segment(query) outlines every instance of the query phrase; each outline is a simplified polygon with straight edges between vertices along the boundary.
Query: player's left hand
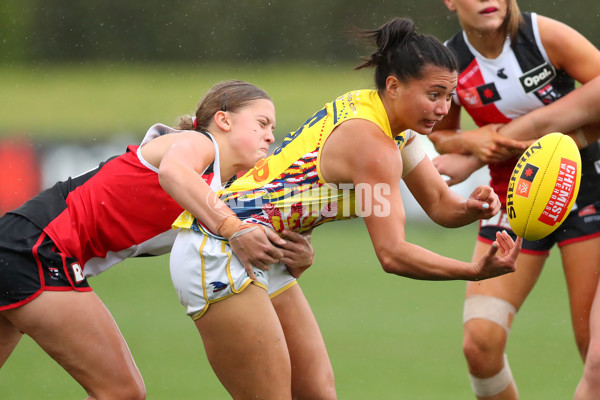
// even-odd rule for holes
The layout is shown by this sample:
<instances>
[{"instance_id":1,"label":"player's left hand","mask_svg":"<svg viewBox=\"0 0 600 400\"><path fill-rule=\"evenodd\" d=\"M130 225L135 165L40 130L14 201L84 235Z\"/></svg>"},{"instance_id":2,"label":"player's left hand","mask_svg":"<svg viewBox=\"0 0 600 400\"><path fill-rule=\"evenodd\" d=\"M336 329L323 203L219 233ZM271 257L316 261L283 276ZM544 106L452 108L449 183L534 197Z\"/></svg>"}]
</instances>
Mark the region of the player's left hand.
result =
<instances>
[{"instance_id":1,"label":"player's left hand","mask_svg":"<svg viewBox=\"0 0 600 400\"><path fill-rule=\"evenodd\" d=\"M496 232L496 239L492 244L487 252L477 262L473 264L475 267L474 280L481 280L491 278L516 271L516 260L522 247L522 243L523 239L518 236L515 242L505 230L501 232Z\"/></svg>"},{"instance_id":2,"label":"player's left hand","mask_svg":"<svg viewBox=\"0 0 600 400\"><path fill-rule=\"evenodd\" d=\"M499 212L501 205L499 197L490 186L485 185L481 185L473 191L467 200L466 206L468 212L475 213L479 219L489 219Z\"/></svg>"},{"instance_id":3,"label":"player's left hand","mask_svg":"<svg viewBox=\"0 0 600 400\"><path fill-rule=\"evenodd\" d=\"M283 252L283 256L281 260L286 266L289 272L296 278L297 278L307 269L311 266L314 261L314 250L311 244L311 240L312 230L301 234L288 230L284 230L280 233L286 241L284 245L280 246Z\"/></svg>"},{"instance_id":4,"label":"player's left hand","mask_svg":"<svg viewBox=\"0 0 600 400\"><path fill-rule=\"evenodd\" d=\"M252 281L257 279L253 271L253 266L267 272L270 268L270 265L278 263L282 261L283 251L279 246L285 245L285 241L270 229L265 229L254 224L243 224L242 229L229 239L229 245L244 267Z\"/></svg>"}]
</instances>

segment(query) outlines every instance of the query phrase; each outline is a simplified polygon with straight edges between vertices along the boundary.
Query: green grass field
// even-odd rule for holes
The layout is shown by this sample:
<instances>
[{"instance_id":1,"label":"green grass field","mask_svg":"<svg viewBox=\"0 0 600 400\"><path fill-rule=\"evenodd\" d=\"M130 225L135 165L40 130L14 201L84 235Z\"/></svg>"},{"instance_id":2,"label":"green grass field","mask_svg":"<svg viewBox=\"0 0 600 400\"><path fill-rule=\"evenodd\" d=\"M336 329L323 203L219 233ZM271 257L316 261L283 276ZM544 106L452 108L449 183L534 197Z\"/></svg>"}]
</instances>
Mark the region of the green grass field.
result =
<instances>
[{"instance_id":1,"label":"green grass field","mask_svg":"<svg viewBox=\"0 0 600 400\"><path fill-rule=\"evenodd\" d=\"M461 349L463 282L422 282L387 275L380 269L361 221L333 224L317 229L313 240L317 255L315 265L299 280L320 324L333 363L340 400L391 399L472 399ZM268 90L276 103L278 123L277 134L280 139L333 97L352 89L372 87L370 71L354 72L351 65L324 68L317 65L235 66L136 66L97 65L93 66L0 66L4 103L0 110L0 136L31 135L36 141L75 140L91 143L124 135L140 139L148 126L156 122L172 123L180 114L192 112L203 93L217 81L234 78L251 81ZM170 281L167 257L128 261L89 281L113 313L146 380L149 399L228 399L207 363L199 335L179 303ZM524 400L571 398L582 369L571 331L566 292L558 256L553 253L539 283L516 320L507 352ZM26 336L0 372L0 396L2 400L82 398L86 396L75 382ZM407 239L442 254L465 260L470 259L476 226L452 230L432 226L408 225Z\"/></svg>"},{"instance_id":2,"label":"green grass field","mask_svg":"<svg viewBox=\"0 0 600 400\"><path fill-rule=\"evenodd\" d=\"M385 274L378 265L362 220L332 224L318 229L313 236L317 262L299 281L319 321L335 371L339 398L344 400L387 399L472 399L461 349L462 334L461 319L464 283L415 281ZM126 339L145 379L149 399L227 399L227 395L214 376L206 360L200 337L178 301L170 281L167 256L151 259L128 260L90 282L112 312ZM573 340L563 277L558 257L553 253L539 282L515 322L508 349L512 369L523 399L563 399L571 397L582 369ZM84 393L75 382L26 336L0 373L0 397L5 400L72 398L84 398ZM431 226L412 225L407 227L408 239L442 254L466 260L470 258L476 226L452 230Z\"/></svg>"}]
</instances>

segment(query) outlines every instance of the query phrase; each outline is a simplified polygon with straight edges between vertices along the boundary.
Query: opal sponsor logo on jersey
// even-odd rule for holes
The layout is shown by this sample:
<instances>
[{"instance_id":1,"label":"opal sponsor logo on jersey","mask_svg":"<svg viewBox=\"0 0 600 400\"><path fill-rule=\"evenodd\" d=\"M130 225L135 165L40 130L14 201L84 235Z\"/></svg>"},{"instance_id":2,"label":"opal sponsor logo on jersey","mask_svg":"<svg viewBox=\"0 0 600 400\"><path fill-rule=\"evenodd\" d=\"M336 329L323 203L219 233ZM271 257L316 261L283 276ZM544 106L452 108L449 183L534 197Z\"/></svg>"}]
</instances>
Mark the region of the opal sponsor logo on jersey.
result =
<instances>
[{"instance_id":1,"label":"opal sponsor logo on jersey","mask_svg":"<svg viewBox=\"0 0 600 400\"><path fill-rule=\"evenodd\" d=\"M517 214L514 205L514 200L515 193L518 189L519 181L528 181L522 178L524 174L526 177L526 167L531 167L532 165L526 162L533 154L542 149L541 142L537 142L526 150L517 163L515 167L515 171L522 171L519 173L513 173L510 179L507 192L506 205L507 215L512 219L516 218ZM529 175L536 176L533 173Z\"/></svg>"},{"instance_id":2,"label":"opal sponsor logo on jersey","mask_svg":"<svg viewBox=\"0 0 600 400\"><path fill-rule=\"evenodd\" d=\"M562 220L573 197L577 173L577 164L572 160L561 158L561 163L558 176L551 196L542 213L538 219L541 222L551 226Z\"/></svg>"},{"instance_id":3,"label":"opal sponsor logo on jersey","mask_svg":"<svg viewBox=\"0 0 600 400\"><path fill-rule=\"evenodd\" d=\"M525 92L529 93L539 88L548 84L551 80L555 78L556 72L553 66L549 63L545 63L527 72L519 78L519 80Z\"/></svg>"}]
</instances>

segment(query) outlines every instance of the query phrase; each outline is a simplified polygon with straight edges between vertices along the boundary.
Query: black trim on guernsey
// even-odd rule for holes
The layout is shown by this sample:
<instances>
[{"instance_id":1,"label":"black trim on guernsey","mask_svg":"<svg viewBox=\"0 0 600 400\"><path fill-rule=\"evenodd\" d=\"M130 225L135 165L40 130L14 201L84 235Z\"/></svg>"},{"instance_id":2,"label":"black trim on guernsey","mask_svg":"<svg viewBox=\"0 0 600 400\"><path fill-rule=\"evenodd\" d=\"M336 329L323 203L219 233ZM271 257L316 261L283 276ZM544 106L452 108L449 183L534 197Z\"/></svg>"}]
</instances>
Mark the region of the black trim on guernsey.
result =
<instances>
[{"instance_id":1,"label":"black trim on guernsey","mask_svg":"<svg viewBox=\"0 0 600 400\"><path fill-rule=\"evenodd\" d=\"M8 212L8 213L20 215L34 223L38 228L43 229L67 208L66 199L69 193L85 183L100 171L105 164L118 156L113 156L106 161L99 164L99 166L83 174L73 178L69 177L67 180L58 182L50 188L44 190L36 196L29 200L17 209Z\"/></svg>"}]
</instances>

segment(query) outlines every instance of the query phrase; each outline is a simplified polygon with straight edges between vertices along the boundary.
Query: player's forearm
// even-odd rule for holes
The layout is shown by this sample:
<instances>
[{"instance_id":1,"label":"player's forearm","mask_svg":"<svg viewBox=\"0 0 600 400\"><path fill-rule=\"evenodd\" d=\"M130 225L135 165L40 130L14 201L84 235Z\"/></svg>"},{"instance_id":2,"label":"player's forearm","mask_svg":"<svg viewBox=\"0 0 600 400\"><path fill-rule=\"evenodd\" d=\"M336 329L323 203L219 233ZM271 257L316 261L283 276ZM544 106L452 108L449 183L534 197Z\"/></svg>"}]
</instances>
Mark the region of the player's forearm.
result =
<instances>
[{"instance_id":1,"label":"player's forearm","mask_svg":"<svg viewBox=\"0 0 600 400\"><path fill-rule=\"evenodd\" d=\"M533 111L521 117L517 118L500 128L498 132L503 136L518 140L530 140L537 139L553 131L558 131L561 125L558 120L553 114L544 109L551 106L547 106Z\"/></svg>"},{"instance_id":2,"label":"player's forearm","mask_svg":"<svg viewBox=\"0 0 600 400\"><path fill-rule=\"evenodd\" d=\"M442 200L436 210L430 214L428 214L433 221L439 225L448 228L455 228L465 226L477 221L480 217L480 215L472 209L467 208L467 200L455 194L454 194Z\"/></svg>"},{"instance_id":3,"label":"player's forearm","mask_svg":"<svg viewBox=\"0 0 600 400\"><path fill-rule=\"evenodd\" d=\"M466 205L467 200L448 188L446 183L440 179L433 180L431 177L427 179L416 177L416 179L406 181L419 203L430 218L436 223L442 226L450 228L458 227L470 224L478 219L478 214L469 209ZM461 175L469 176L484 165L477 157L452 155L460 159L455 161L453 167L462 169ZM422 196L418 186L421 181L428 182L426 193L433 193L428 196ZM456 177L456 171L452 171L451 176Z\"/></svg>"},{"instance_id":4,"label":"player's forearm","mask_svg":"<svg viewBox=\"0 0 600 400\"><path fill-rule=\"evenodd\" d=\"M419 246L404 241L400 246L393 246L393 250L383 248L376 252L383 269L388 273L419 280L475 280L478 278L473 264L460 261L437 254Z\"/></svg>"},{"instance_id":5,"label":"player's forearm","mask_svg":"<svg viewBox=\"0 0 600 400\"><path fill-rule=\"evenodd\" d=\"M547 106L539 108L527 114L512 121L499 130L502 135L516 139L535 139L552 132L566 133L578 130L582 126L600 121L600 76L578 88L562 98Z\"/></svg>"},{"instance_id":6,"label":"player's forearm","mask_svg":"<svg viewBox=\"0 0 600 400\"><path fill-rule=\"evenodd\" d=\"M159 172L159 181L164 190L183 208L187 210L191 213L210 229L214 231L221 222L229 215L235 215L231 209L217 197L216 193L209 187L199 174L192 170L184 167L180 168L162 168Z\"/></svg>"}]
</instances>

